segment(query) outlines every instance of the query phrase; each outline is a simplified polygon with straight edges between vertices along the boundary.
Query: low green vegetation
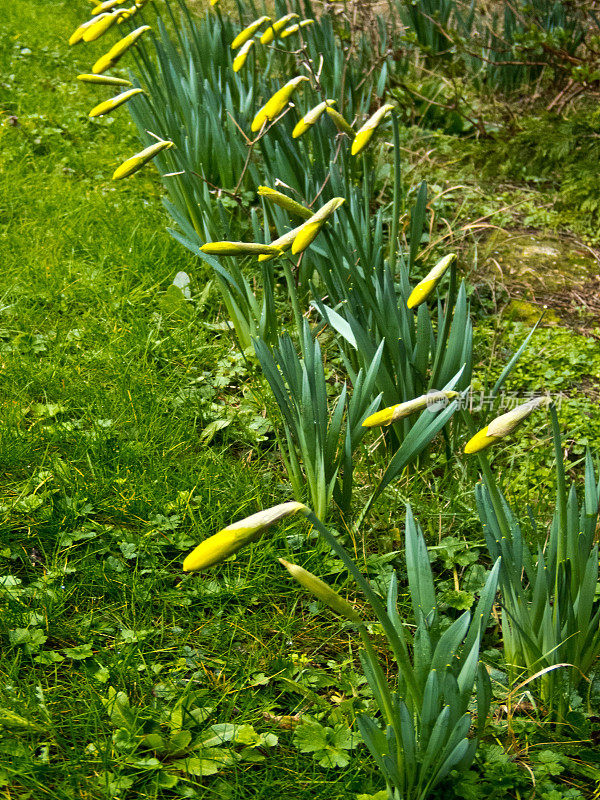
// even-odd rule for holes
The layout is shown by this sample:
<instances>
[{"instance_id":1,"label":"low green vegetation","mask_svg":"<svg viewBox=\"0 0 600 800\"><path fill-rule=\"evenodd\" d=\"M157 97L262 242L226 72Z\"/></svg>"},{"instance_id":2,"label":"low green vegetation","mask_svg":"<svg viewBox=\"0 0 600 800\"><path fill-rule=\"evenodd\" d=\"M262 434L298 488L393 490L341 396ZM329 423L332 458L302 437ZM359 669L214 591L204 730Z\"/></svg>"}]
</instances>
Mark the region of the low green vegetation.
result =
<instances>
[{"instance_id":1,"label":"low green vegetation","mask_svg":"<svg viewBox=\"0 0 600 800\"><path fill-rule=\"evenodd\" d=\"M434 90L420 70L451 70L443 44L418 18L400 41L380 25L381 63L361 82L375 51L346 18L305 28L315 67L320 46L335 63L340 41L359 42L344 85L324 72L323 89L359 127L386 97L400 102L363 156L352 159L329 117L294 143L313 170L294 162L289 113L250 152L235 128L206 123L206 115L237 114L247 131L256 110L298 67L293 45L277 56L254 51L260 70L237 76L225 101L208 81L202 103L171 92L181 124L157 100L93 120L88 111L113 91L74 81L119 38L113 34L70 49L66 39L90 12L88 2L19 0L0 18L0 376L0 796L8 798L236 798L379 800L410 798L596 798L600 789L600 684L594 671L597 642L583 646L578 619L592 639L597 626L597 495L600 359L593 296L579 314L577 292L594 292L596 227L595 117L583 101L557 117L530 107L515 133L481 86L481 65L464 66L467 37L454 37L465 77L461 105L476 98L487 128L476 138L465 116L426 101ZM259 183L276 186L286 194L318 208L340 193L346 200L299 261L240 262L197 251L207 240L271 241L302 221L257 195ZM233 558L198 575L182 573L182 560L196 545L234 521L293 498L313 505L321 519L292 515ZM520 431L495 446L493 463L460 455L467 437L508 409L490 395L500 378L508 401L548 392L556 400L558 423L538 409ZM242 25L218 9L197 26L218 33L197 52L193 68L213 77L230 75L229 43ZM552 248L540 282L519 266L522 253L487 226L556 239L569 255L567 281ZM444 387L451 403L436 415L402 417L380 436L360 423L386 406ZM110 183L115 167L153 140L148 129L178 145L159 157L159 172L186 170L177 184L147 167L125 181ZM304 566L349 601L360 621L333 614L324 595L295 586L277 559ZM444 255L455 252L438 290L444 311L406 311L411 290ZM545 558L557 580L546 587L534 648L525 630L532 600L528 583ZM166 47L183 30L195 30L156 4L142 11L152 25L154 9L163 14L158 60L188 69ZM150 43L110 72L164 80ZM452 394L470 386L482 403L470 420ZM508 375L504 370L538 321L541 299L552 307ZM297 119L316 103L318 92L304 85L295 96ZM566 44L544 34L555 76ZM359 265L369 262L381 278L373 296ZM415 346L412 354L397 353L385 326ZM184 134L195 129L190 121L207 126L194 149ZM405 56L392 60L385 49L400 42ZM426 98L423 106L403 104L413 91ZM579 499L568 498L564 482L574 480ZM522 56L534 45L525 36L516 43ZM495 87L529 78L513 72ZM448 3L447 34L458 18ZM530 551L517 550L522 532Z\"/></svg>"}]
</instances>

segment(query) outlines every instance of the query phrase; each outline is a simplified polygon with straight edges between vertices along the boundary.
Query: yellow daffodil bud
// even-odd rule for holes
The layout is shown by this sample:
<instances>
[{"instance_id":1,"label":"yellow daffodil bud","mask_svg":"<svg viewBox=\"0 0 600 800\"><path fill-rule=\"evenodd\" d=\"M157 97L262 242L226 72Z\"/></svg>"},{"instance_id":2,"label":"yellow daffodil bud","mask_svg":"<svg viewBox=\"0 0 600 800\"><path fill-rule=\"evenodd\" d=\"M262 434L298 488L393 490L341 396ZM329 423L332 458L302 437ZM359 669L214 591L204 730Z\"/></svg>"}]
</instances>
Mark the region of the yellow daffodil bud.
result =
<instances>
[{"instance_id":1,"label":"yellow daffodil bud","mask_svg":"<svg viewBox=\"0 0 600 800\"><path fill-rule=\"evenodd\" d=\"M139 170L149 161L159 153L174 146L174 143L170 141L158 141L128 159L119 166L113 174L112 179L117 180L127 177Z\"/></svg>"},{"instance_id":2,"label":"yellow daffodil bud","mask_svg":"<svg viewBox=\"0 0 600 800\"><path fill-rule=\"evenodd\" d=\"M357 132L351 147L351 155L357 155L362 151L370 140L379 125L388 112L396 107L392 104L385 104L369 118Z\"/></svg>"},{"instance_id":3,"label":"yellow daffodil bud","mask_svg":"<svg viewBox=\"0 0 600 800\"><path fill-rule=\"evenodd\" d=\"M292 133L293 138L297 138L307 131L310 127L316 123L327 107L335 104L336 100L325 100L307 112L296 125Z\"/></svg>"},{"instance_id":4,"label":"yellow daffodil bud","mask_svg":"<svg viewBox=\"0 0 600 800\"><path fill-rule=\"evenodd\" d=\"M538 397L524 404L520 405L508 412L496 418L487 426L475 434L466 444L464 450L465 454L472 454L480 451L500 440L510 434L520 425L523 420L531 414L534 410L542 405L547 405L549 401L544 397Z\"/></svg>"},{"instance_id":5,"label":"yellow daffodil bud","mask_svg":"<svg viewBox=\"0 0 600 800\"><path fill-rule=\"evenodd\" d=\"M120 59L136 42L147 30L150 30L150 26L144 25L136 29L119 41L105 54L98 59L92 68L92 73L97 74L102 73L116 64Z\"/></svg>"},{"instance_id":6,"label":"yellow daffodil bud","mask_svg":"<svg viewBox=\"0 0 600 800\"><path fill-rule=\"evenodd\" d=\"M235 553L245 545L259 538L261 534L273 524L300 511L307 512L308 508L303 504L296 502L287 502L259 512L233 524L228 526L204 541L189 554L183 562L183 571L199 571L219 563Z\"/></svg>"},{"instance_id":7,"label":"yellow daffodil bud","mask_svg":"<svg viewBox=\"0 0 600 800\"><path fill-rule=\"evenodd\" d=\"M97 18L93 17L92 19L88 20L80 25L71 35L68 41L70 46L77 44L83 41L83 36L86 30L97 22Z\"/></svg>"},{"instance_id":8,"label":"yellow daffodil bud","mask_svg":"<svg viewBox=\"0 0 600 800\"><path fill-rule=\"evenodd\" d=\"M258 260L259 262L269 260L273 258L277 255L281 255L282 254L291 247L299 231L301 230L302 226L298 226L272 242L272 246L278 248L279 252L278 253L264 254L259 255Z\"/></svg>"},{"instance_id":9,"label":"yellow daffodil bud","mask_svg":"<svg viewBox=\"0 0 600 800\"><path fill-rule=\"evenodd\" d=\"M258 195L265 198L270 202L283 208L290 213L300 217L306 220L313 216L313 212L309 209L299 203L286 195L272 188L264 186L258 186Z\"/></svg>"},{"instance_id":10,"label":"yellow daffodil bud","mask_svg":"<svg viewBox=\"0 0 600 800\"><path fill-rule=\"evenodd\" d=\"M142 88L135 88L126 91L114 97L95 106L89 113L89 117L93 118L104 115L114 110L123 104L127 102L133 97L143 92Z\"/></svg>"},{"instance_id":11,"label":"yellow daffodil bud","mask_svg":"<svg viewBox=\"0 0 600 800\"><path fill-rule=\"evenodd\" d=\"M103 75L87 74L82 74L77 76L77 80L88 83L119 86L132 86L132 82L121 78Z\"/></svg>"},{"instance_id":12,"label":"yellow daffodil bud","mask_svg":"<svg viewBox=\"0 0 600 800\"><path fill-rule=\"evenodd\" d=\"M335 109L331 107L326 107L326 112L330 117L338 129L340 131L347 134L348 136L353 137L355 136L355 131L351 126L339 112Z\"/></svg>"},{"instance_id":13,"label":"yellow daffodil bud","mask_svg":"<svg viewBox=\"0 0 600 800\"><path fill-rule=\"evenodd\" d=\"M309 80L306 76L297 76L289 81L275 93L259 111L256 115L251 125L251 131L254 132L260 131L266 121L270 121L277 117L283 110L289 101L294 91L301 82Z\"/></svg>"},{"instance_id":14,"label":"yellow daffodil bud","mask_svg":"<svg viewBox=\"0 0 600 800\"><path fill-rule=\"evenodd\" d=\"M246 61L248 54L254 43L254 39L249 39L239 50L235 57L233 61L233 71L238 72Z\"/></svg>"},{"instance_id":15,"label":"yellow daffodil bud","mask_svg":"<svg viewBox=\"0 0 600 800\"><path fill-rule=\"evenodd\" d=\"M424 279L420 281L412 291L407 301L407 307L411 309L423 303L431 294L447 269L457 258L456 254L450 254L443 257L433 268Z\"/></svg>"},{"instance_id":16,"label":"yellow daffodil bud","mask_svg":"<svg viewBox=\"0 0 600 800\"><path fill-rule=\"evenodd\" d=\"M339 207L345 202L345 198L334 198L324 205L317 213L310 216L305 223L293 229L272 242L272 245L278 247L282 252L292 247L292 250L295 254L301 252L313 241L322 226L329 216ZM274 255L269 254L259 256L259 261L263 261L271 259ZM297 246L295 241L298 240Z\"/></svg>"},{"instance_id":17,"label":"yellow daffodil bud","mask_svg":"<svg viewBox=\"0 0 600 800\"><path fill-rule=\"evenodd\" d=\"M261 26L267 22L271 22L271 18L265 15L260 17L245 28L236 36L231 44L231 49L236 49L240 47L250 40L254 34Z\"/></svg>"},{"instance_id":18,"label":"yellow daffodil bud","mask_svg":"<svg viewBox=\"0 0 600 800\"><path fill-rule=\"evenodd\" d=\"M221 242L211 242L203 245L199 248L204 253L212 255L236 256L253 255L270 255L271 257L281 254L282 249L274 244L249 243L243 242L223 241Z\"/></svg>"},{"instance_id":19,"label":"yellow daffodil bud","mask_svg":"<svg viewBox=\"0 0 600 800\"><path fill-rule=\"evenodd\" d=\"M299 254L305 250L314 240L320 231L324 224L324 222L308 222L308 221L297 234L292 244L292 253L295 255Z\"/></svg>"},{"instance_id":20,"label":"yellow daffodil bud","mask_svg":"<svg viewBox=\"0 0 600 800\"><path fill-rule=\"evenodd\" d=\"M292 244L292 253L296 255L304 251L312 242L316 237L327 219L345 202L344 198L335 197L319 209L320 210L304 223L298 230Z\"/></svg>"},{"instance_id":21,"label":"yellow daffodil bud","mask_svg":"<svg viewBox=\"0 0 600 800\"><path fill-rule=\"evenodd\" d=\"M302 29L311 25L315 23L313 19L307 19L286 28L280 33L280 38L284 39L296 33Z\"/></svg>"},{"instance_id":22,"label":"yellow daffodil bud","mask_svg":"<svg viewBox=\"0 0 600 800\"><path fill-rule=\"evenodd\" d=\"M115 8L123 0L105 0L102 2L93 9L92 14L96 16L104 12L109 11Z\"/></svg>"},{"instance_id":23,"label":"yellow daffodil bud","mask_svg":"<svg viewBox=\"0 0 600 800\"><path fill-rule=\"evenodd\" d=\"M99 38L116 23L123 9L120 9L111 13L102 14L97 17L97 21L92 25L86 28L83 34L83 41L87 43L97 40Z\"/></svg>"},{"instance_id":24,"label":"yellow daffodil bud","mask_svg":"<svg viewBox=\"0 0 600 800\"><path fill-rule=\"evenodd\" d=\"M436 410L440 407L447 405L453 399L458 396L458 392L454 391L431 391L426 394L406 402L394 405L381 410L369 416L363 421L362 426L368 428L382 426L387 426L414 413L420 412L428 407Z\"/></svg>"},{"instance_id":25,"label":"yellow daffodil bud","mask_svg":"<svg viewBox=\"0 0 600 800\"><path fill-rule=\"evenodd\" d=\"M260 42L263 44L268 44L273 41L276 35L293 19L298 19L299 15L295 13L289 13L270 25L260 38Z\"/></svg>"},{"instance_id":26,"label":"yellow daffodil bud","mask_svg":"<svg viewBox=\"0 0 600 800\"><path fill-rule=\"evenodd\" d=\"M299 566L291 563L279 557L279 562L285 567L290 574L298 583L338 614L344 617L354 623L362 623L362 619L355 609L325 582L310 572Z\"/></svg>"}]
</instances>

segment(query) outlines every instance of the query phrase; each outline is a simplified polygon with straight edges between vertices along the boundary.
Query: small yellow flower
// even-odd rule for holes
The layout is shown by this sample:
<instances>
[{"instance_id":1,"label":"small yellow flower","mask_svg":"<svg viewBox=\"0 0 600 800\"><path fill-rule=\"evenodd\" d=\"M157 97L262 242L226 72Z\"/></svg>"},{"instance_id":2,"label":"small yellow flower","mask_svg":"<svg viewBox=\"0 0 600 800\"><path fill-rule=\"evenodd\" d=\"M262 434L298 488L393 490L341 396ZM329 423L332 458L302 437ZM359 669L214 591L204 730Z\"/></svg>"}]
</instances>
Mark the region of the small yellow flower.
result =
<instances>
[{"instance_id":1,"label":"small yellow flower","mask_svg":"<svg viewBox=\"0 0 600 800\"><path fill-rule=\"evenodd\" d=\"M135 88L126 91L114 97L95 106L89 113L89 117L93 118L104 115L112 111L128 101L133 97L143 92L142 88Z\"/></svg>"},{"instance_id":2,"label":"small yellow flower","mask_svg":"<svg viewBox=\"0 0 600 800\"><path fill-rule=\"evenodd\" d=\"M265 198L270 202L283 208L290 213L300 217L306 220L313 216L313 212L309 209L299 203L286 195L272 188L264 186L258 186L258 195Z\"/></svg>"},{"instance_id":3,"label":"small yellow flower","mask_svg":"<svg viewBox=\"0 0 600 800\"><path fill-rule=\"evenodd\" d=\"M454 391L431 391L426 394L406 402L394 405L381 410L369 416L363 421L362 426L367 428L381 426L387 426L414 413L420 412L428 407L438 407L439 405L446 404L458 396L458 392Z\"/></svg>"},{"instance_id":4,"label":"small yellow flower","mask_svg":"<svg viewBox=\"0 0 600 800\"><path fill-rule=\"evenodd\" d=\"M214 255L235 256L254 255L273 256L281 254L282 249L274 244L248 243L244 242L224 241L219 242L212 242L204 244L199 249L206 254Z\"/></svg>"},{"instance_id":5,"label":"small yellow flower","mask_svg":"<svg viewBox=\"0 0 600 800\"><path fill-rule=\"evenodd\" d=\"M97 75L89 73L91 74L82 74L77 76L77 80L88 83L119 86L132 86L132 82L121 78L103 75Z\"/></svg>"},{"instance_id":6,"label":"small yellow flower","mask_svg":"<svg viewBox=\"0 0 600 800\"><path fill-rule=\"evenodd\" d=\"M539 397L531 400L494 419L489 425L475 434L466 444L464 450L465 454L472 454L481 451L510 434L520 425L522 421L530 415L534 410L542 405L547 405L549 401L544 397Z\"/></svg>"},{"instance_id":7,"label":"small yellow flower","mask_svg":"<svg viewBox=\"0 0 600 800\"><path fill-rule=\"evenodd\" d=\"M307 27L315 23L313 19L307 19L302 21L284 29L280 34L280 38L284 39L298 32L303 28Z\"/></svg>"},{"instance_id":8,"label":"small yellow flower","mask_svg":"<svg viewBox=\"0 0 600 800\"><path fill-rule=\"evenodd\" d=\"M136 29L119 41L105 54L98 59L92 68L92 73L97 74L102 73L116 64L120 59L136 42L146 31L150 30L150 26L144 25Z\"/></svg>"},{"instance_id":9,"label":"small yellow flower","mask_svg":"<svg viewBox=\"0 0 600 800\"><path fill-rule=\"evenodd\" d=\"M254 44L254 39L249 39L240 49L236 55L233 61L233 71L238 72L245 63L250 50Z\"/></svg>"},{"instance_id":10,"label":"small yellow flower","mask_svg":"<svg viewBox=\"0 0 600 800\"><path fill-rule=\"evenodd\" d=\"M306 76L297 76L289 81L275 93L259 111L256 115L251 125L251 132L259 132L265 123L274 119L280 114L288 103L294 91L301 82L309 80Z\"/></svg>"},{"instance_id":11,"label":"small yellow flower","mask_svg":"<svg viewBox=\"0 0 600 800\"><path fill-rule=\"evenodd\" d=\"M291 563L279 557L279 561L287 570L297 582L334 611L345 618L354 623L362 623L362 619L355 609L326 583L312 573L297 565Z\"/></svg>"},{"instance_id":12,"label":"small yellow flower","mask_svg":"<svg viewBox=\"0 0 600 800\"><path fill-rule=\"evenodd\" d=\"M245 28L236 36L231 44L231 49L237 49L246 43L262 25L267 22L271 22L271 18L265 15L260 17Z\"/></svg>"},{"instance_id":13,"label":"small yellow flower","mask_svg":"<svg viewBox=\"0 0 600 800\"><path fill-rule=\"evenodd\" d=\"M347 134L348 136L353 137L355 136L355 131L342 115L335 109L330 107L326 107L326 112L330 117L338 129L340 131Z\"/></svg>"},{"instance_id":14,"label":"small yellow flower","mask_svg":"<svg viewBox=\"0 0 600 800\"><path fill-rule=\"evenodd\" d=\"M268 44L273 41L276 35L293 19L298 19L299 15L295 13L289 13L270 25L260 38L260 42L263 44Z\"/></svg>"},{"instance_id":15,"label":"small yellow flower","mask_svg":"<svg viewBox=\"0 0 600 800\"><path fill-rule=\"evenodd\" d=\"M149 161L160 152L174 146L174 143L170 141L158 141L128 159L119 166L113 174L112 179L117 180L127 177L139 170Z\"/></svg>"},{"instance_id":16,"label":"small yellow flower","mask_svg":"<svg viewBox=\"0 0 600 800\"><path fill-rule=\"evenodd\" d=\"M328 106L335 104L336 100L325 100L307 112L296 125L292 133L293 138L297 138L307 131L310 127L316 123Z\"/></svg>"},{"instance_id":17,"label":"small yellow flower","mask_svg":"<svg viewBox=\"0 0 600 800\"><path fill-rule=\"evenodd\" d=\"M448 254L441 259L433 268L424 279L420 281L412 291L407 301L407 307L411 309L423 303L430 295L433 291L447 269L457 258L456 254Z\"/></svg>"},{"instance_id":18,"label":"small yellow flower","mask_svg":"<svg viewBox=\"0 0 600 800\"><path fill-rule=\"evenodd\" d=\"M188 555L184 561L183 566L183 571L199 571L219 563L235 553L245 545L259 538L261 534L273 524L285 518L300 512L306 513L309 509L303 504L293 501L275 506L257 513L226 527L216 534L205 540Z\"/></svg>"},{"instance_id":19,"label":"small yellow flower","mask_svg":"<svg viewBox=\"0 0 600 800\"><path fill-rule=\"evenodd\" d=\"M396 107L392 104L385 104L369 118L357 132L351 147L351 155L358 155L365 147L370 140L379 125L388 112Z\"/></svg>"}]
</instances>

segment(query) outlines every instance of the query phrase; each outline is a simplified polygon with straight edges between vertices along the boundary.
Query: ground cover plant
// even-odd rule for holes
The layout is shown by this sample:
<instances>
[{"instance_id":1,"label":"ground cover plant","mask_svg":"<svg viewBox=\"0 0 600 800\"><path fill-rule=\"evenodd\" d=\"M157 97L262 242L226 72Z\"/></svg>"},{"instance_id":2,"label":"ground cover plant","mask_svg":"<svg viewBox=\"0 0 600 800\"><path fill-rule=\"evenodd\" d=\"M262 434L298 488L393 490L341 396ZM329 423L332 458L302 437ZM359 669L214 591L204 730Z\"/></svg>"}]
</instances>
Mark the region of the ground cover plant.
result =
<instances>
[{"instance_id":1,"label":"ground cover plant","mask_svg":"<svg viewBox=\"0 0 600 800\"><path fill-rule=\"evenodd\" d=\"M42 9L25 1L3 19L3 214L9 223L2 244L4 256L3 411L2 653L0 695L0 780L6 796L101 797L271 796L275 792L336 798L402 796L491 796L592 797L597 789L597 686L592 672L574 694L557 669L545 673L561 696L557 717L531 662L502 646L504 630L480 623L494 579L474 499L475 461L460 456L471 423L457 415L458 394L472 382L499 389L507 379L527 388L527 356L511 364L532 328L501 323L476 319L472 363L468 285L445 245L429 248L443 226L414 159L401 148L411 135L392 108L365 127L375 135L364 153L352 156L353 140L376 106L385 109L388 76L406 73L406 62L373 52L377 66L361 84L370 49L361 37L342 92L334 80L323 88L355 127L339 135L329 106L299 139L292 132L316 103L320 51L333 63L355 32L347 21L319 17L294 33L308 37L309 79L294 86L297 107L270 127L253 147L242 139L237 169L197 154L211 132L238 137L239 130L216 126L167 148L173 128L148 128L166 144L142 133L146 153L130 159L141 147L118 103L105 116L87 118L101 100L131 89L64 80L67 71L84 75L129 28L115 19L104 37L68 51L64 40L90 10L61 3ZM130 24L153 23L155 7L165 21L153 51L146 32L111 72L124 81L190 66L177 54L194 47L194 30L200 30L219 66L219 93L206 84L206 106L227 120L248 86L245 132L304 52L253 44L237 73L230 41L248 21L213 10L205 19L188 17L184 5L148 4ZM516 470L514 421L490 423L493 413L484 408L485 438L501 442L492 467L511 503L534 505L540 547L552 512L547 467L562 464L560 438L552 460L541 409L524 426L521 440L534 451ZM295 515L231 561L199 575L181 576L183 555L229 522L294 497L321 503L312 528ZM439 742L448 716L457 727L456 758L427 773L428 730L405 680L429 662L419 648L462 632L471 612L474 624L438 695L424 675ZM277 258L239 263L207 252L211 242L272 243L306 220L318 236L290 263ZM589 456L583 519L593 567L594 466ZM163 178L176 238L165 233L159 185L143 162L155 155ZM193 106L195 78L190 72L184 102L160 105L146 84L156 115ZM580 481L582 445L567 439L567 470ZM585 393L581 406L561 406L590 439ZM409 644L389 658L384 641L390 622ZM142 131L150 114L139 92L128 100ZM276 560L282 556L295 576L317 597L297 593ZM394 325L412 349L399 357L385 335ZM559 393L560 356L555 354L543 388ZM445 405L429 413L425 391L445 388ZM346 200L327 221L312 214L339 196ZM492 620L515 617L501 590ZM130 180L110 186L109 176L123 161ZM592 339L584 339L591 355L569 381L594 369ZM215 108L238 77L236 103ZM475 669L479 696L475 713L468 678ZM407 500L423 526L423 539L410 514L402 525ZM396 34L379 23L384 53ZM369 415L384 434L378 440L362 423ZM352 616L341 622L328 612L327 601ZM536 331L546 337L546 351L561 336L547 328ZM357 613L363 621L365 659L356 634ZM263 58L254 80L240 70ZM315 167L309 175L294 158L297 151ZM374 266L372 284L365 280L364 263ZM367 600L345 578L347 568ZM567 512L572 541L576 514ZM566 497L559 466L558 497ZM569 632L564 647L578 650ZM48 198L41 218L37 198Z\"/></svg>"}]
</instances>

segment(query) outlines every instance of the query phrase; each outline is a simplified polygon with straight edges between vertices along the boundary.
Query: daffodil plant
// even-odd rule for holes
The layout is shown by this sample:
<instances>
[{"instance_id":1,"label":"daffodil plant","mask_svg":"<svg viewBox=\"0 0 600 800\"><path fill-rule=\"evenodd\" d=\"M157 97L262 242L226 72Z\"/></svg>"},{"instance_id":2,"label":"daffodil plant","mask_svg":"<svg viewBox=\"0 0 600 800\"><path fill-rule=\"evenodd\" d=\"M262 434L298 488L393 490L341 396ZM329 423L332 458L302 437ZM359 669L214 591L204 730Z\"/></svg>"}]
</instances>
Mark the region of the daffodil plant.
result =
<instances>
[{"instance_id":1,"label":"daffodil plant","mask_svg":"<svg viewBox=\"0 0 600 800\"><path fill-rule=\"evenodd\" d=\"M492 558L502 557L499 585L502 604L502 630L505 658L512 687L525 688L539 701L541 711L565 722L578 694L586 696L589 672L600 654L600 601L597 597L599 570L597 532L600 490L590 451L586 453L583 498L579 499L574 485L567 489L560 431L556 409L552 404L549 409L556 462L556 498L554 515L547 531L544 522L532 523L537 542L536 553L522 530L532 524L519 519L500 490L484 450L512 434L518 425L537 408L545 404L545 398L537 398L497 418L471 438L464 449L479 458L484 481L476 486L477 505L488 549Z\"/></svg>"},{"instance_id":2,"label":"daffodil plant","mask_svg":"<svg viewBox=\"0 0 600 800\"><path fill-rule=\"evenodd\" d=\"M393 575L385 604L339 541L309 508L299 503L289 502L258 513L227 527L202 543L184 560L184 571L204 570L237 552L246 544L258 541L269 526L292 515L302 514L343 563L363 594L360 610L321 579L302 567L280 557L280 562L299 585L355 629L362 645L361 663L379 710L378 716L360 714L357 721L362 737L385 780L389 800L424 800L453 771L467 770L474 758L478 743L484 731L491 700L490 678L479 656L481 639L486 628L494 600L500 566L499 558L489 573L473 615L467 611L452 622L445 620L438 607L433 578L424 537L408 505L405 522L405 553L408 587L414 618L413 633L399 614L397 578ZM367 630L376 620L381 626L393 657L394 673L391 686Z\"/></svg>"}]
</instances>

